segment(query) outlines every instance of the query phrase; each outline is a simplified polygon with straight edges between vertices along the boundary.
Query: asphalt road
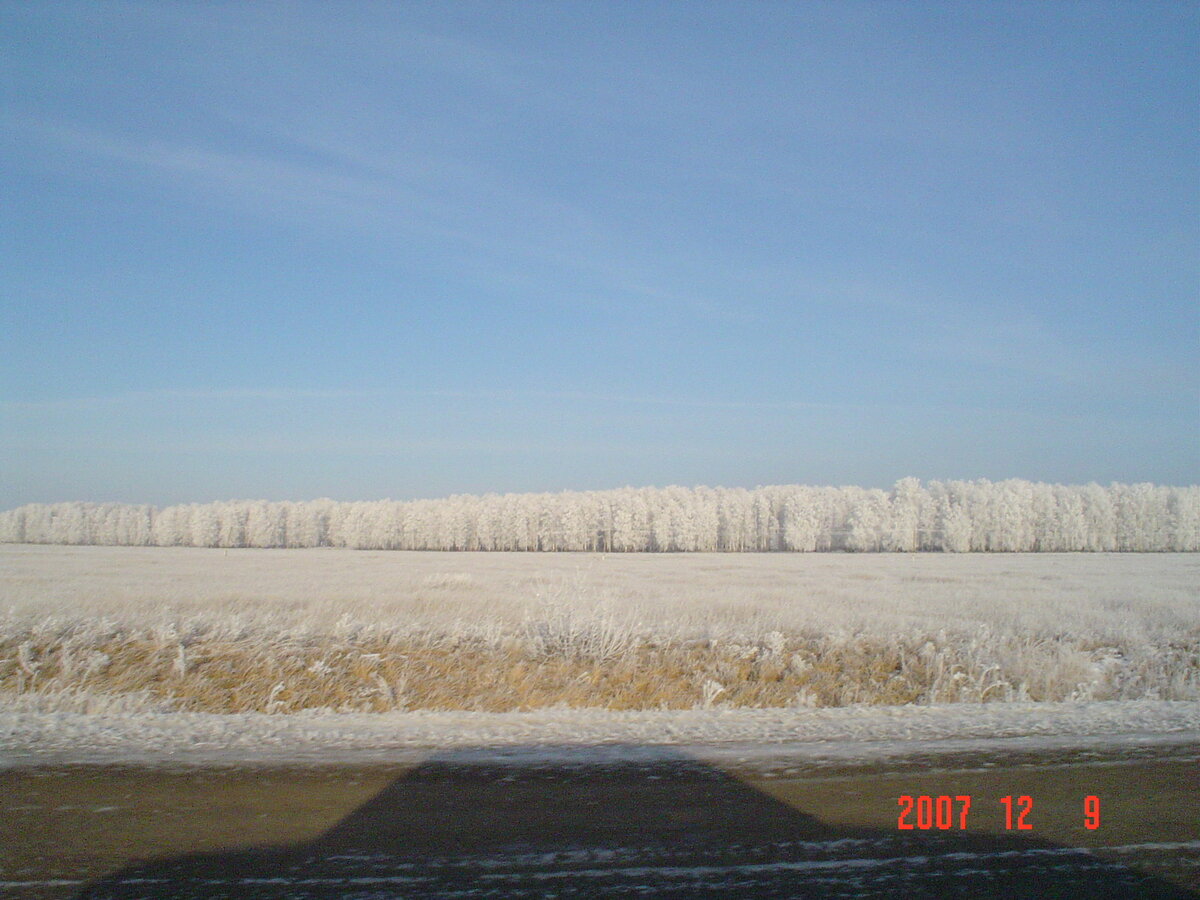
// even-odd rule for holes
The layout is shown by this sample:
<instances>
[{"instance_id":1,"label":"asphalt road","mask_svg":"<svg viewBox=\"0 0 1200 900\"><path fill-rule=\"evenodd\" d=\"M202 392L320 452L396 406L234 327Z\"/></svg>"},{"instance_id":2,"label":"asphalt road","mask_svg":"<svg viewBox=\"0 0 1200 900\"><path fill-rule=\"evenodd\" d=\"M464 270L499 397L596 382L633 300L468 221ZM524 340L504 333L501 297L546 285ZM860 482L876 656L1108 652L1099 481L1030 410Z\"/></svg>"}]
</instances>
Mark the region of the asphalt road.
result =
<instances>
[{"instance_id":1,"label":"asphalt road","mask_svg":"<svg viewBox=\"0 0 1200 900\"><path fill-rule=\"evenodd\" d=\"M180 770L77 767L0 772L0 898L236 897L240 898L611 897L1111 897L1200 898L1200 763L1195 752L1179 750L1144 759L978 758L888 766L766 773L713 764L697 755L664 750L628 763L611 751L602 764L567 751L552 762L496 762L447 751L408 767Z\"/></svg>"}]
</instances>

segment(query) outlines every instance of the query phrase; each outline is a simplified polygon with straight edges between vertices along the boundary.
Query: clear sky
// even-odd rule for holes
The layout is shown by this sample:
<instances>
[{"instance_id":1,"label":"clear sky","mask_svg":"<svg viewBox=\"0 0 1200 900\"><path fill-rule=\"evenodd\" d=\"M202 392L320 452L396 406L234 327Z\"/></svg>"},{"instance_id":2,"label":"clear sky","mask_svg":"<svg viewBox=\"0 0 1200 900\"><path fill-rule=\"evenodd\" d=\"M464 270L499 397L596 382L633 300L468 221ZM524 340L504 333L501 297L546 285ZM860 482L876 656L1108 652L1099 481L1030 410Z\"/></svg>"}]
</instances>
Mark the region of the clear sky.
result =
<instances>
[{"instance_id":1,"label":"clear sky","mask_svg":"<svg viewBox=\"0 0 1200 900\"><path fill-rule=\"evenodd\" d=\"M163 503L244 497L369 499L644 485L812 483L886 486L899 477L1196 483L1200 467L1200 6L1193 3L680 3L6 3L0 6L0 506L73 499Z\"/></svg>"}]
</instances>

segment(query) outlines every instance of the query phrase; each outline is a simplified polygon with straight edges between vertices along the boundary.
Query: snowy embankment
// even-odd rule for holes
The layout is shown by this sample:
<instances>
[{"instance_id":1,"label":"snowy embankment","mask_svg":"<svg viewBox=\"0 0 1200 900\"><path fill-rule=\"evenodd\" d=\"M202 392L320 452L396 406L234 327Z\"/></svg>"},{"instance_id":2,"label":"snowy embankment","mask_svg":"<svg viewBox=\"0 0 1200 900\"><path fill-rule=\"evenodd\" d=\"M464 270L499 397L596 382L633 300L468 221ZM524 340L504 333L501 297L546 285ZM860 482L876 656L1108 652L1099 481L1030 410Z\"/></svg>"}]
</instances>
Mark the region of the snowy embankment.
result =
<instances>
[{"instance_id":1,"label":"snowy embankment","mask_svg":"<svg viewBox=\"0 0 1200 900\"><path fill-rule=\"evenodd\" d=\"M581 709L546 709L519 713L409 712L374 714L221 715L173 713L114 716L67 713L0 713L0 768L76 764L195 765L411 762L441 751L479 749L481 757L504 759L553 758L556 747L593 747L601 758L635 759L671 745L747 762L771 760L806 764L868 762L905 757L988 752L1002 754L1087 750L1122 753L1158 748L1200 748L1200 701L1129 701L1123 702L963 704L929 707L853 707L800 710L725 709L621 712Z\"/></svg>"}]
</instances>

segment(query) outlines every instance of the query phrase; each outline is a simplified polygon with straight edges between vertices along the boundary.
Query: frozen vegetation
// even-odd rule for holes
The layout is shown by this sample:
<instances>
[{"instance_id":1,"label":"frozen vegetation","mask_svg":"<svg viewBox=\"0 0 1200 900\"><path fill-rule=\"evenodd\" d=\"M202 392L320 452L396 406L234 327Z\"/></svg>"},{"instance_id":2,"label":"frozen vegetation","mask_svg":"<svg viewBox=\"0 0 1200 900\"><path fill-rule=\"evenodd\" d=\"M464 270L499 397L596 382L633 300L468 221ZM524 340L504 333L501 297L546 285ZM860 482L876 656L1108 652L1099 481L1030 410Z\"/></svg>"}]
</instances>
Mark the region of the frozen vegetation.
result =
<instances>
[{"instance_id":1,"label":"frozen vegetation","mask_svg":"<svg viewBox=\"0 0 1200 900\"><path fill-rule=\"evenodd\" d=\"M10 711L32 714L174 712L226 714L324 712L467 711L497 713L569 708L639 711L760 709L1131 700L1196 701L1200 696L1200 558L1190 554L652 554L404 553L303 550L10 546L0 547L0 703Z\"/></svg>"},{"instance_id":2,"label":"frozen vegetation","mask_svg":"<svg viewBox=\"0 0 1200 900\"><path fill-rule=\"evenodd\" d=\"M1016 480L928 482L906 477L888 491L850 487L771 486L752 489L666 487L549 494L457 496L439 500L356 502L321 500L302 502L235 501L165 507L83 503L33 504L0 513L0 542L99 545L295 548L342 547L357 549L628 552L641 551L879 551L1122 552L1200 550L1200 486L1175 487L1135 484L1065 486Z\"/></svg>"}]
</instances>

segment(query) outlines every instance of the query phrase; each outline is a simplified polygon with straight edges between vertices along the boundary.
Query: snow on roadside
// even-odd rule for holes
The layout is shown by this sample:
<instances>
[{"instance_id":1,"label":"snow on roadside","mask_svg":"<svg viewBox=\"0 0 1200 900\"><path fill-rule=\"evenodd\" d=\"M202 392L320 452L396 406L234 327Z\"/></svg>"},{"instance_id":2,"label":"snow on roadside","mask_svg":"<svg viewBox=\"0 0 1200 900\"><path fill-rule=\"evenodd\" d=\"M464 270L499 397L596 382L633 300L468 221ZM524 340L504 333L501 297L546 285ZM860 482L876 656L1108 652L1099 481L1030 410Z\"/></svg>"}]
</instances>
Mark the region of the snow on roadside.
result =
<instances>
[{"instance_id":1,"label":"snow on roadside","mask_svg":"<svg viewBox=\"0 0 1200 900\"><path fill-rule=\"evenodd\" d=\"M498 759L531 755L552 758L557 747L577 758L581 748L591 748L597 758L627 758L668 746L694 748L742 760L772 757L810 761L861 761L916 754L1034 751L1200 745L1200 701L1127 701L1123 702L963 704L928 707L849 707L822 709L725 709L622 712L563 708L514 713L418 712L371 714L222 715L174 713L99 715L0 711L0 769L67 764L207 765L409 762L448 749Z\"/></svg>"}]
</instances>

